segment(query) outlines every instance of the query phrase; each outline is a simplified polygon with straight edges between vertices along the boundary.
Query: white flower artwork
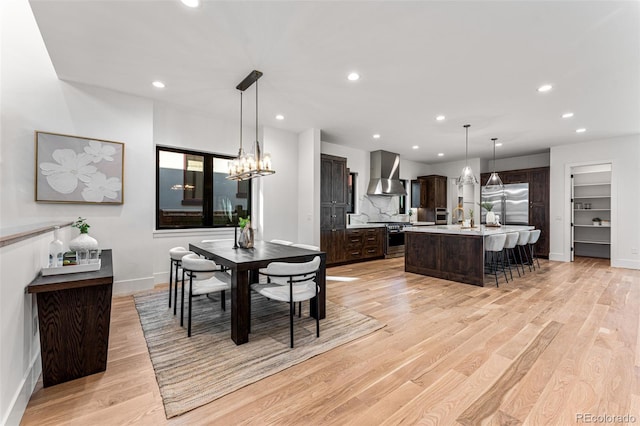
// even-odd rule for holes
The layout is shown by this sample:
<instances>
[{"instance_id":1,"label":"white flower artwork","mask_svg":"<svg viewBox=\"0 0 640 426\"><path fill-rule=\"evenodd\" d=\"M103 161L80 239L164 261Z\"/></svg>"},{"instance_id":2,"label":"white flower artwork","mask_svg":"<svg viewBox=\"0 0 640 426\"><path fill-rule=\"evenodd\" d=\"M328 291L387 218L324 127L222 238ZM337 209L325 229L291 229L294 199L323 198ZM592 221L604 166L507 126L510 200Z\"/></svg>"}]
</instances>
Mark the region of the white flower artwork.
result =
<instances>
[{"instance_id":1,"label":"white flower artwork","mask_svg":"<svg viewBox=\"0 0 640 426\"><path fill-rule=\"evenodd\" d=\"M99 140L42 132L36 132L36 160L37 164L36 195L36 201L58 202L112 204L123 204L123 179L124 143Z\"/></svg>"}]
</instances>

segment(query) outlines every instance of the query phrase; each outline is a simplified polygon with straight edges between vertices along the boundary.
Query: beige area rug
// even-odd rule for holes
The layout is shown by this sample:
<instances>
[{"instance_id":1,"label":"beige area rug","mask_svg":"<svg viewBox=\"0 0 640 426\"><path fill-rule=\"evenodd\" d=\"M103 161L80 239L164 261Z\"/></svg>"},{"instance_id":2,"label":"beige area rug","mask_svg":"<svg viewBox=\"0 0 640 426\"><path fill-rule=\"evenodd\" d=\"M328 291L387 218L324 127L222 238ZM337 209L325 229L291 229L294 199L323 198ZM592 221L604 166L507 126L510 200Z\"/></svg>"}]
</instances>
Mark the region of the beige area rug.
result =
<instances>
[{"instance_id":1,"label":"beige area rug","mask_svg":"<svg viewBox=\"0 0 640 426\"><path fill-rule=\"evenodd\" d=\"M230 338L230 300L226 300L227 312L222 312L218 293L212 296L213 300L203 296L194 298L191 339L186 336L187 310L185 299L185 327L179 327L180 306L176 317L168 307L168 290L135 296L135 304L137 308L164 405L167 418L174 417L203 405L234 391L343 344L368 334L385 326L375 319L327 301L326 306L326 318L320 321L320 338L315 337L315 320L308 315L309 304L304 302L302 318L294 317L294 349L289 348L289 327L288 304L269 300L257 294L252 295L252 330L247 344L236 346Z\"/></svg>"}]
</instances>

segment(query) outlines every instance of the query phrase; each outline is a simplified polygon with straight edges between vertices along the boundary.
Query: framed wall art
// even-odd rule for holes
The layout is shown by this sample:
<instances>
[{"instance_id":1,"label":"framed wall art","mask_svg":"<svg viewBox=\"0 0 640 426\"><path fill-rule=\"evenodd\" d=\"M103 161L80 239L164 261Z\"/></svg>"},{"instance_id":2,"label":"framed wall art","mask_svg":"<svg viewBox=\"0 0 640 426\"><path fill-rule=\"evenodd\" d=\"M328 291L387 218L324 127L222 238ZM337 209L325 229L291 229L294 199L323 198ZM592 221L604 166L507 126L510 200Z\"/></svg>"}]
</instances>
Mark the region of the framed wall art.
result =
<instances>
[{"instance_id":1,"label":"framed wall art","mask_svg":"<svg viewBox=\"0 0 640 426\"><path fill-rule=\"evenodd\" d=\"M124 143L59 134L35 131L35 200L39 202L66 203L118 204L124 203Z\"/></svg>"}]
</instances>

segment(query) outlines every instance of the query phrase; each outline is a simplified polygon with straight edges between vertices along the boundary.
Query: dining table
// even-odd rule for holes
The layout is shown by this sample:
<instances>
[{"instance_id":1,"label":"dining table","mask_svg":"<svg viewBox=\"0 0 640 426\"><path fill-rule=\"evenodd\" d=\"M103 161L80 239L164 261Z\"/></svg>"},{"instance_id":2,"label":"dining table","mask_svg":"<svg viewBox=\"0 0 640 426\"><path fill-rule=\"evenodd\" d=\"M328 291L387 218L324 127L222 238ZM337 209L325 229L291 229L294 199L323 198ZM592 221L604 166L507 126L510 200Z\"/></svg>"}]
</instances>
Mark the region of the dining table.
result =
<instances>
[{"instance_id":1,"label":"dining table","mask_svg":"<svg viewBox=\"0 0 640 426\"><path fill-rule=\"evenodd\" d=\"M300 262L311 261L316 255L321 258L320 267L316 277L316 282L319 287L317 308L314 297L310 304L310 312L312 317L324 320L326 313L326 253L308 249L264 241L255 241L253 248L235 248L233 241L226 240L210 241L189 244L189 250L215 262L219 265L229 269L231 273L231 338L238 346L249 341L251 306L251 295L250 284L259 282L259 269L265 268L272 262Z\"/></svg>"}]
</instances>

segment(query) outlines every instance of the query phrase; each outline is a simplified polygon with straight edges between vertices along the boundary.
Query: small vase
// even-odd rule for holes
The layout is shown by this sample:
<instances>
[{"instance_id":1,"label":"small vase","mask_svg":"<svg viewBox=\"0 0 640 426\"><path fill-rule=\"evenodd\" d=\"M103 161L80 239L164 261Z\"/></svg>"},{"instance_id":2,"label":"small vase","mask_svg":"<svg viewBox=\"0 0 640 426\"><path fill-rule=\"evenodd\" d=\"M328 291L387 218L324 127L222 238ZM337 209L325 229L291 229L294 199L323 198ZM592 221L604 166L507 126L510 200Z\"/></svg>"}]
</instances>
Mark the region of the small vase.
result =
<instances>
[{"instance_id":1,"label":"small vase","mask_svg":"<svg viewBox=\"0 0 640 426\"><path fill-rule=\"evenodd\" d=\"M98 244L97 240L90 236L86 233L80 233L76 238L72 239L69 243L69 250L78 252L77 251L98 249Z\"/></svg>"},{"instance_id":2,"label":"small vase","mask_svg":"<svg viewBox=\"0 0 640 426\"><path fill-rule=\"evenodd\" d=\"M474 226L474 220L472 217L470 220L470 227L473 228Z\"/></svg>"},{"instance_id":3,"label":"small vase","mask_svg":"<svg viewBox=\"0 0 640 426\"><path fill-rule=\"evenodd\" d=\"M238 245L242 248L251 248L254 246L254 242L253 229L248 226L245 226L242 230L238 240Z\"/></svg>"},{"instance_id":4,"label":"small vase","mask_svg":"<svg viewBox=\"0 0 640 426\"><path fill-rule=\"evenodd\" d=\"M495 213L491 211L488 211L486 215L486 223L489 224L495 224L496 222Z\"/></svg>"}]
</instances>

